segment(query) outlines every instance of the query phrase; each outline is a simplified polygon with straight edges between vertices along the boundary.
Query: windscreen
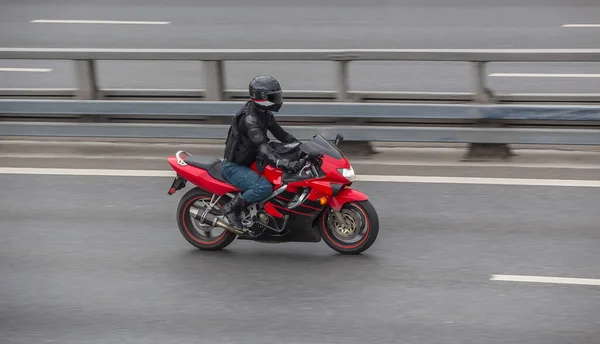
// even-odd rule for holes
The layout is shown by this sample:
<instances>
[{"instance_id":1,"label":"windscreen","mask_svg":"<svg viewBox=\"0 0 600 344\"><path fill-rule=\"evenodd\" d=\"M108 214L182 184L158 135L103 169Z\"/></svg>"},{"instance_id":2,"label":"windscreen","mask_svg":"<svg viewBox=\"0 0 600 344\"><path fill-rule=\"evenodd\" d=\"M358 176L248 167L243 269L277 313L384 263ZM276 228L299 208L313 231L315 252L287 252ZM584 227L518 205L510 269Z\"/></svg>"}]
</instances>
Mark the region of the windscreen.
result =
<instances>
[{"instance_id":1,"label":"windscreen","mask_svg":"<svg viewBox=\"0 0 600 344\"><path fill-rule=\"evenodd\" d=\"M302 144L300 147L302 151L308 154L314 152L322 154L327 155L335 159L341 159L344 157L341 151L334 145L328 141L320 135L316 135L312 140Z\"/></svg>"}]
</instances>

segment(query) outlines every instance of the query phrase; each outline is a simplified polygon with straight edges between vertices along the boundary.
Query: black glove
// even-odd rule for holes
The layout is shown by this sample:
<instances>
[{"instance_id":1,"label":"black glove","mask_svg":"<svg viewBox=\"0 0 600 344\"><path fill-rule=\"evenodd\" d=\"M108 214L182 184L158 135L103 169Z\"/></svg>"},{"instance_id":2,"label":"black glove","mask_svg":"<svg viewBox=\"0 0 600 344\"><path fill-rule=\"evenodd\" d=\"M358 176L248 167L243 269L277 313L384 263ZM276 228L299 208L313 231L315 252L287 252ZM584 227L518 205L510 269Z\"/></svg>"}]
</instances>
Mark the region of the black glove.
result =
<instances>
[{"instance_id":1,"label":"black glove","mask_svg":"<svg viewBox=\"0 0 600 344\"><path fill-rule=\"evenodd\" d=\"M279 159L276 164L276 167L280 167L286 170L291 173L299 171L302 167L303 165L301 162L297 161L290 161L287 159Z\"/></svg>"}]
</instances>

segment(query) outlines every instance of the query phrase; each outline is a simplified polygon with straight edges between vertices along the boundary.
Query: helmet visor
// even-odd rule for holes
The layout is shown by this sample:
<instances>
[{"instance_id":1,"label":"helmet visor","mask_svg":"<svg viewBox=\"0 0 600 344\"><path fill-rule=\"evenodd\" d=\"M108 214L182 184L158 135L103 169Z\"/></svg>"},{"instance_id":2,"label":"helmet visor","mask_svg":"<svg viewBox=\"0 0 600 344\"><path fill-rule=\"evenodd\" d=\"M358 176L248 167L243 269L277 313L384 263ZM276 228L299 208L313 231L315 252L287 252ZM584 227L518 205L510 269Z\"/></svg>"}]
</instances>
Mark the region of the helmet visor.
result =
<instances>
[{"instance_id":1,"label":"helmet visor","mask_svg":"<svg viewBox=\"0 0 600 344\"><path fill-rule=\"evenodd\" d=\"M270 94L267 95L267 100L272 103L275 104L282 104L283 102L283 95L281 91L278 92Z\"/></svg>"}]
</instances>

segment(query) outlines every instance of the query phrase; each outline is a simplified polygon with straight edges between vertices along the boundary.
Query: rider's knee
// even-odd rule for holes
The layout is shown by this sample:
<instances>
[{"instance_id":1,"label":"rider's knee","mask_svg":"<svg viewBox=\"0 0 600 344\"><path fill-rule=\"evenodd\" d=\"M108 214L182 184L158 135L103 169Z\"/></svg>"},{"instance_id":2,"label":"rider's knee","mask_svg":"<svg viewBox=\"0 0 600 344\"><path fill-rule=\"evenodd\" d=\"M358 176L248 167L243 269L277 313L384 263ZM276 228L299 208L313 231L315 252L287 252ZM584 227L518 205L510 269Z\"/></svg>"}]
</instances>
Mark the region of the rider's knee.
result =
<instances>
[{"instance_id":1,"label":"rider's knee","mask_svg":"<svg viewBox=\"0 0 600 344\"><path fill-rule=\"evenodd\" d=\"M271 194L273 186L270 182L263 178L261 178L257 186L258 191L262 199L266 198Z\"/></svg>"}]
</instances>

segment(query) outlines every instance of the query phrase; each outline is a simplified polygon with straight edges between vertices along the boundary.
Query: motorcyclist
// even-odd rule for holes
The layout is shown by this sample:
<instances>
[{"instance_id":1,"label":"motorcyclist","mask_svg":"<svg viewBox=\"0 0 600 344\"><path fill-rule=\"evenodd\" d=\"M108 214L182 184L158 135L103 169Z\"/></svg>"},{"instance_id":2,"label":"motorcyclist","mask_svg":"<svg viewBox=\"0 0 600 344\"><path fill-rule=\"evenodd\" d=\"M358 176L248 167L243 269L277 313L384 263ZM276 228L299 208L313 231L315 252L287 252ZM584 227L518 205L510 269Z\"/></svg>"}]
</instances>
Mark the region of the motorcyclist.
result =
<instances>
[{"instance_id":1,"label":"motorcyclist","mask_svg":"<svg viewBox=\"0 0 600 344\"><path fill-rule=\"evenodd\" d=\"M241 212L251 204L264 200L271 194L273 186L268 180L249 167L259 158L271 166L289 171L295 171L301 167L298 161L291 161L281 158L277 151L268 144L269 140L267 134L268 130L280 141L284 143L292 143L297 141L295 137L284 130L277 122L272 111L278 112L283 103L282 89L278 81L272 77L265 74L254 78L249 85L250 100L242 107L234 117L228 133L222 167L222 174L225 179L242 191L235 196L233 200L222 208L222 213L234 227L243 228L241 221Z\"/></svg>"}]
</instances>

